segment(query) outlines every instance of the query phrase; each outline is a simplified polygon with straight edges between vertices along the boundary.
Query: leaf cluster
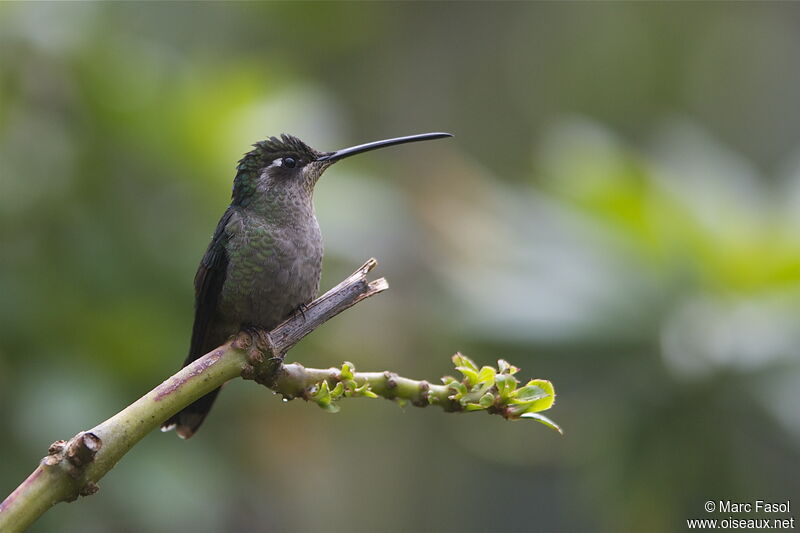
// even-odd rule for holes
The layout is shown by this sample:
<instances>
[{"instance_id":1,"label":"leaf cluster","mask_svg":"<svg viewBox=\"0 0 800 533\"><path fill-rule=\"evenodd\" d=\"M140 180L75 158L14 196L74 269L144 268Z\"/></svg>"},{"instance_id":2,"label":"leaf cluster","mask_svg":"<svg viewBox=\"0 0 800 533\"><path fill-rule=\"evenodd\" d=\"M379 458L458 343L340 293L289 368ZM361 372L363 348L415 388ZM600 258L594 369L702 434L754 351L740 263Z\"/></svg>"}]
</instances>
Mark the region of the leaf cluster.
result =
<instances>
[{"instance_id":1,"label":"leaf cluster","mask_svg":"<svg viewBox=\"0 0 800 533\"><path fill-rule=\"evenodd\" d=\"M450 375L441 379L451 392L447 399L457 401L467 411L487 410L492 413L497 413L511 420L523 418L535 420L551 428L563 433L558 425L540 412L551 408L555 402L555 391L551 381L540 379L529 380L523 387L515 375L520 369L503 359L498 360L497 367L485 366L479 368L471 359L457 352L452 358L455 368L464 376L460 381Z\"/></svg>"},{"instance_id":2,"label":"leaf cluster","mask_svg":"<svg viewBox=\"0 0 800 533\"><path fill-rule=\"evenodd\" d=\"M498 414L509 420L528 419L534 420L563 433L559 425L540 413L551 408L555 402L555 389L549 380L533 379L523 385L515 376L520 369L503 359L498 360L497 367L487 366L479 367L469 358L457 352L452 358L455 368L464 377L460 380L448 375L440 379L444 385L430 385L426 382L400 378L389 373L357 373L353 364L346 361L340 369L332 369L329 375L306 388L303 396L329 412L339 412L338 400L351 397L385 398L394 400L402 406L410 402L417 406L440 405L450 411L485 411L491 414ZM392 385L387 388L387 381L392 381Z\"/></svg>"},{"instance_id":3,"label":"leaf cluster","mask_svg":"<svg viewBox=\"0 0 800 533\"><path fill-rule=\"evenodd\" d=\"M360 386L355 380L355 368L352 363L344 362L340 370L338 378L339 380L332 389L326 380L312 386L308 392L308 399L315 402L319 406L326 411L334 413L339 411L340 407L336 402L342 398L353 397L359 397L378 398L377 394L371 390L370 383L365 380Z\"/></svg>"}]
</instances>

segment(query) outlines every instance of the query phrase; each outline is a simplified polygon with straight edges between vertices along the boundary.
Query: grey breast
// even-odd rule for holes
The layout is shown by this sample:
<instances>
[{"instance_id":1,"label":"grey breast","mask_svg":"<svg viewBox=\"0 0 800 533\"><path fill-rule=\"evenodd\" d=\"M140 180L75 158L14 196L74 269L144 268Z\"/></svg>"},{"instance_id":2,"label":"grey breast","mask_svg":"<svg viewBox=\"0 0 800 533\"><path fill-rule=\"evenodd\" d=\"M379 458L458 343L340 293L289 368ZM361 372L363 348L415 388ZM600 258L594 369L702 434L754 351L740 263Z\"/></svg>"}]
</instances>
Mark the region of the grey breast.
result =
<instances>
[{"instance_id":1,"label":"grey breast","mask_svg":"<svg viewBox=\"0 0 800 533\"><path fill-rule=\"evenodd\" d=\"M310 301L317 293L321 271L322 247L320 231L315 219L308 224L277 227L266 222L248 220L246 224L237 223L230 231L228 251L229 258L228 271L220 305L220 310L227 320L241 324L249 324L272 328L287 317L301 305Z\"/></svg>"}]
</instances>

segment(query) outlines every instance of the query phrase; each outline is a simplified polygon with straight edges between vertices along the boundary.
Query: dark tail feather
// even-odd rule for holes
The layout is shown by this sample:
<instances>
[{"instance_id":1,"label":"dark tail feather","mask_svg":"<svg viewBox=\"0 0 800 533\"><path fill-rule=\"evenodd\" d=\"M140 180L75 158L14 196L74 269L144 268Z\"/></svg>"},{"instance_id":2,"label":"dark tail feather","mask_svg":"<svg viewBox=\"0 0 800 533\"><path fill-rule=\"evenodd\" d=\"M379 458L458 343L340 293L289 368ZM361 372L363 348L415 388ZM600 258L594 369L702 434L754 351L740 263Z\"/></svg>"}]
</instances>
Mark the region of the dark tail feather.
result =
<instances>
[{"instance_id":1,"label":"dark tail feather","mask_svg":"<svg viewBox=\"0 0 800 533\"><path fill-rule=\"evenodd\" d=\"M162 431L168 431L174 427L178 436L184 439L190 438L199 428L208 414L221 389L222 388L218 388L200 398L174 415L161 425Z\"/></svg>"}]
</instances>

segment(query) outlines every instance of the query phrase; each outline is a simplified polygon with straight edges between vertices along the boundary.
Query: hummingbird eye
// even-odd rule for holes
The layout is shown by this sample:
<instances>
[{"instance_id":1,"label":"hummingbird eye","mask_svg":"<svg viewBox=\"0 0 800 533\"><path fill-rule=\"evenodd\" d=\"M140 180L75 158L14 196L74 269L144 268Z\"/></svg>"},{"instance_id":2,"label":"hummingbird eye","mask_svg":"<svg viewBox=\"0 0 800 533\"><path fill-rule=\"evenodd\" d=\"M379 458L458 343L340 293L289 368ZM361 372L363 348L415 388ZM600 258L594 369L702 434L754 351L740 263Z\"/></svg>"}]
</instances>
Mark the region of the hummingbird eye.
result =
<instances>
[{"instance_id":1,"label":"hummingbird eye","mask_svg":"<svg viewBox=\"0 0 800 533\"><path fill-rule=\"evenodd\" d=\"M286 168L293 168L295 167L297 162L295 158L289 157L284 157L282 161L282 166Z\"/></svg>"}]
</instances>

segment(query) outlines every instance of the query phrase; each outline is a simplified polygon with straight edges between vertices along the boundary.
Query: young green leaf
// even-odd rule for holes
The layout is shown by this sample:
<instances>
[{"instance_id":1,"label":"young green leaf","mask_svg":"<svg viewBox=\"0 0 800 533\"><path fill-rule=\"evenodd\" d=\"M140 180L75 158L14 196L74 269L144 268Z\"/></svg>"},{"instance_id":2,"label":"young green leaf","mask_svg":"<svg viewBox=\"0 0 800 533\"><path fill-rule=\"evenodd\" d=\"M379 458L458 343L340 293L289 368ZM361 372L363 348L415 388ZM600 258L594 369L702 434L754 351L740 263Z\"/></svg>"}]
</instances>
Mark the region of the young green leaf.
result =
<instances>
[{"instance_id":1,"label":"young green leaf","mask_svg":"<svg viewBox=\"0 0 800 533\"><path fill-rule=\"evenodd\" d=\"M453 382L448 385L449 389L453 391L453 394L449 395L449 399L458 400L463 396L467 394L467 390L466 386L462 383L458 382Z\"/></svg>"},{"instance_id":2,"label":"young green leaf","mask_svg":"<svg viewBox=\"0 0 800 533\"><path fill-rule=\"evenodd\" d=\"M457 367L461 366L469 368L477 372L478 368L476 364L469 358L465 356L460 353L456 353L452 358L453 364Z\"/></svg>"},{"instance_id":3,"label":"young green leaf","mask_svg":"<svg viewBox=\"0 0 800 533\"><path fill-rule=\"evenodd\" d=\"M508 400L515 389L516 383L516 379L512 376L508 374L498 374L495 379L495 384L498 390L498 394L504 401Z\"/></svg>"},{"instance_id":4,"label":"young green leaf","mask_svg":"<svg viewBox=\"0 0 800 533\"><path fill-rule=\"evenodd\" d=\"M463 374L465 379L467 383L470 387L478 383L478 374L477 370L464 366L459 366L455 368Z\"/></svg>"},{"instance_id":5,"label":"young green leaf","mask_svg":"<svg viewBox=\"0 0 800 533\"><path fill-rule=\"evenodd\" d=\"M344 394L345 388L343 383L339 381L330 394L333 399L337 399L341 398Z\"/></svg>"},{"instance_id":6,"label":"young green leaf","mask_svg":"<svg viewBox=\"0 0 800 533\"><path fill-rule=\"evenodd\" d=\"M341 380L343 381L347 380L351 380L354 378L354 374L355 369L353 364L349 362L344 362L341 369Z\"/></svg>"},{"instance_id":7,"label":"young green leaf","mask_svg":"<svg viewBox=\"0 0 800 533\"><path fill-rule=\"evenodd\" d=\"M547 417L538 413L533 413L529 412L521 415L521 418L526 418L530 419L535 420L557 431L563 435L563 430L557 424Z\"/></svg>"},{"instance_id":8,"label":"young green leaf","mask_svg":"<svg viewBox=\"0 0 800 533\"><path fill-rule=\"evenodd\" d=\"M545 393L544 396L537 398L535 393L530 393L524 401L519 395L511 402L516 404L525 405L524 411L529 413L547 410L555 403L555 391L551 382L546 380L537 379L530 381L518 391L533 391L534 388L539 389ZM527 392L522 395L528 394Z\"/></svg>"},{"instance_id":9,"label":"young green leaf","mask_svg":"<svg viewBox=\"0 0 800 533\"><path fill-rule=\"evenodd\" d=\"M543 389L536 385L526 385L526 386L518 389L511 393L511 403L524 403L533 402L540 399L548 397L550 395Z\"/></svg>"},{"instance_id":10,"label":"young green leaf","mask_svg":"<svg viewBox=\"0 0 800 533\"><path fill-rule=\"evenodd\" d=\"M354 395L358 396L362 396L370 398L378 398L378 395L371 390L368 382L365 382L362 386L354 390Z\"/></svg>"},{"instance_id":11,"label":"young green leaf","mask_svg":"<svg viewBox=\"0 0 800 533\"><path fill-rule=\"evenodd\" d=\"M488 384L489 386L493 386L495 381L496 371L493 367L487 366L483 366L480 370L477 375L477 379L478 383L484 384Z\"/></svg>"},{"instance_id":12,"label":"young green leaf","mask_svg":"<svg viewBox=\"0 0 800 533\"><path fill-rule=\"evenodd\" d=\"M498 367L499 373L504 374L512 375L519 371L519 368L511 364L507 361L503 359L498 359Z\"/></svg>"},{"instance_id":13,"label":"young green leaf","mask_svg":"<svg viewBox=\"0 0 800 533\"><path fill-rule=\"evenodd\" d=\"M493 394L488 392L486 393L480 398L479 403L483 408L487 408L493 405L495 398Z\"/></svg>"},{"instance_id":14,"label":"young green leaf","mask_svg":"<svg viewBox=\"0 0 800 533\"><path fill-rule=\"evenodd\" d=\"M321 408L327 412L332 413L337 413L340 411L340 407L338 404L330 402L324 405L319 404Z\"/></svg>"}]
</instances>

